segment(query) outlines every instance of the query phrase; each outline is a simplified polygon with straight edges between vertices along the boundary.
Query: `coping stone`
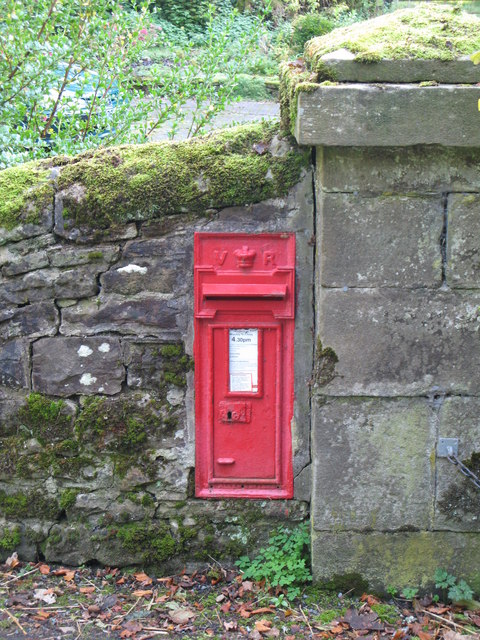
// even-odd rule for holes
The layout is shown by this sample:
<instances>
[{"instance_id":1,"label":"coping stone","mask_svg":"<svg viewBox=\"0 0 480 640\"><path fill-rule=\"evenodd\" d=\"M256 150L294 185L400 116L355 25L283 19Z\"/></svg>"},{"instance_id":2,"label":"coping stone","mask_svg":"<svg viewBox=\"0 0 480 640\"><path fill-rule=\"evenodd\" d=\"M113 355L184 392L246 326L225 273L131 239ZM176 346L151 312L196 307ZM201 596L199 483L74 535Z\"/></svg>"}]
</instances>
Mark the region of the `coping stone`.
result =
<instances>
[{"instance_id":1,"label":"coping stone","mask_svg":"<svg viewBox=\"0 0 480 640\"><path fill-rule=\"evenodd\" d=\"M320 59L326 69L331 72L333 79L342 82L353 82L368 83L372 82L393 83L414 83L428 81L433 81L446 84L459 84L480 82L480 67L474 65L468 55L455 60L421 59L384 59L377 62L366 63L355 59L356 55L345 48L339 50L325 54Z\"/></svg>"},{"instance_id":2,"label":"coping stone","mask_svg":"<svg viewBox=\"0 0 480 640\"><path fill-rule=\"evenodd\" d=\"M446 146L463 147L480 145L480 116L477 105L480 98L480 87L472 86L444 85L424 87L411 84L342 84L336 85L320 85L312 91L299 91L295 137L300 145L315 146L404 146L426 144L438 144Z\"/></svg>"}]
</instances>

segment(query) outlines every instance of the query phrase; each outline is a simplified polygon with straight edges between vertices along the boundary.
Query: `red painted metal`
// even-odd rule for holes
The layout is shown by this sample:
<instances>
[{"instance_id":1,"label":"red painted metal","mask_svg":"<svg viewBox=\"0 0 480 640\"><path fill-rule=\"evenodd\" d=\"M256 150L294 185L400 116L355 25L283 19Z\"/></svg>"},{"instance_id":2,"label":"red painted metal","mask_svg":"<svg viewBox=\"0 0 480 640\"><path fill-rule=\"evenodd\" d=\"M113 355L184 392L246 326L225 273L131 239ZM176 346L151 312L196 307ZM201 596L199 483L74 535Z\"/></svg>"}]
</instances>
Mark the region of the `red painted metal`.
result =
<instances>
[{"instance_id":1,"label":"red painted metal","mask_svg":"<svg viewBox=\"0 0 480 640\"><path fill-rule=\"evenodd\" d=\"M195 336L194 344L196 409L196 496L204 498L264 498L283 499L293 497L293 480L290 424L293 416L293 372L295 293L295 235L287 233L275 234L227 234L197 233L194 240Z\"/></svg>"}]
</instances>

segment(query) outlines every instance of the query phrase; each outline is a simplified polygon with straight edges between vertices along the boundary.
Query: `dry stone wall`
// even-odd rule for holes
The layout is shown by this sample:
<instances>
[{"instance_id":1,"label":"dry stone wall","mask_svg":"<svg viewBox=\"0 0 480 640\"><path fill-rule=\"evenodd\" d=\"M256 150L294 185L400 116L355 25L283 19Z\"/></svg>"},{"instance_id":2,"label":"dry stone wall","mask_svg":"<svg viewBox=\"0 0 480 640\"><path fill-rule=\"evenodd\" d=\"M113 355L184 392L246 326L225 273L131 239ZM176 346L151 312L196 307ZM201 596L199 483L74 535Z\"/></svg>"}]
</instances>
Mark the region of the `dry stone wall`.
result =
<instances>
[{"instance_id":1,"label":"dry stone wall","mask_svg":"<svg viewBox=\"0 0 480 640\"><path fill-rule=\"evenodd\" d=\"M57 161L54 167L40 163L42 192L49 189L32 216L32 191L25 192L14 223L4 222L0 244L0 554L4 557L15 548L25 560L43 559L74 564L97 562L113 565L142 564L158 565L167 570L197 561L231 560L264 544L273 526L303 521L308 516L308 488L300 479L309 462L309 380L313 351L310 337L312 328L313 195L309 156L279 137L275 128L256 125L194 143L150 146L149 175L146 171L147 150L138 147L141 158L131 159L131 148ZM296 501L210 501L194 499L193 328L193 235L195 231L247 232L294 231L297 235L298 273L298 313L302 320L296 333L297 382L294 432L295 470L299 479ZM176 170L159 162L166 155L197 159L201 166L190 164L191 191L187 198L170 193L175 206L159 201L157 190ZM224 195L211 194L211 181L222 170ZM111 202L110 218L105 218L99 196ZM253 183L244 185L241 172L248 165ZM177 175L178 189L189 185L186 176ZM138 182L142 184L135 201L132 194ZM123 206L123 219L115 217Z\"/></svg>"}]
</instances>

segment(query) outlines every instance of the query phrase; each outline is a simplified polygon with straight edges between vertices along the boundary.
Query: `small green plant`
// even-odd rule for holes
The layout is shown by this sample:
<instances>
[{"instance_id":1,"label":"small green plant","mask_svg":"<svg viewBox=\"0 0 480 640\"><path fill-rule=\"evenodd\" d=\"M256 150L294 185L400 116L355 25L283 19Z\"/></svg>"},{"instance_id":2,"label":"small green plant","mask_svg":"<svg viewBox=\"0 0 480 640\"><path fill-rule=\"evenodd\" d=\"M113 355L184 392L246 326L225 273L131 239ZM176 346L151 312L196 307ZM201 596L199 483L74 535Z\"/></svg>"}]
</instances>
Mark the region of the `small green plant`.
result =
<instances>
[{"instance_id":1,"label":"small green plant","mask_svg":"<svg viewBox=\"0 0 480 640\"><path fill-rule=\"evenodd\" d=\"M389 604L380 603L371 605L372 612L373 611L376 613L381 621L392 625L396 624L399 618L399 612L395 606Z\"/></svg>"},{"instance_id":2,"label":"small green plant","mask_svg":"<svg viewBox=\"0 0 480 640\"><path fill-rule=\"evenodd\" d=\"M411 600L417 596L418 592L418 588L406 587L402 589L401 596L407 600Z\"/></svg>"},{"instance_id":3,"label":"small green plant","mask_svg":"<svg viewBox=\"0 0 480 640\"><path fill-rule=\"evenodd\" d=\"M387 593L392 597L394 597L398 595L398 589L392 585L388 585L386 589Z\"/></svg>"},{"instance_id":4,"label":"small green plant","mask_svg":"<svg viewBox=\"0 0 480 640\"><path fill-rule=\"evenodd\" d=\"M443 589L449 599L454 602L472 600L474 593L470 586L463 579L457 580L457 578L443 569L439 568L435 572L434 576L435 582L435 586L438 588Z\"/></svg>"},{"instance_id":5,"label":"small green plant","mask_svg":"<svg viewBox=\"0 0 480 640\"><path fill-rule=\"evenodd\" d=\"M300 594L302 585L312 580L310 571L306 563L310 544L308 525L305 523L292 530L281 526L270 535L267 547L261 549L258 555L252 560L247 556L241 557L236 564L243 572L244 578L249 578L255 580L265 580L267 587L283 587L287 589L289 599L295 598Z\"/></svg>"}]
</instances>

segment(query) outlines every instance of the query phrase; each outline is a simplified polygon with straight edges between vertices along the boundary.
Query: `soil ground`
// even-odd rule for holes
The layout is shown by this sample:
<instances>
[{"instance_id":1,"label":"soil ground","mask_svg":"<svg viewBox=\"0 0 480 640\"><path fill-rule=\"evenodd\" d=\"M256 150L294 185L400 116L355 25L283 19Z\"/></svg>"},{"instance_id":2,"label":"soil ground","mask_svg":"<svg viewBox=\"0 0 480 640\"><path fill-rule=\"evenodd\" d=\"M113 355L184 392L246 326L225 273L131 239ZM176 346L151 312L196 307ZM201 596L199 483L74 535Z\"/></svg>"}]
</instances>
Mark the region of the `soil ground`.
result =
<instances>
[{"instance_id":1,"label":"soil ground","mask_svg":"<svg viewBox=\"0 0 480 640\"><path fill-rule=\"evenodd\" d=\"M356 597L323 591L317 587L309 587L301 596L290 603L279 605L282 594L266 589L264 585L243 579L237 571L214 565L201 572L162 577L139 570L133 573L110 568L75 568L19 563L13 554L8 564L0 566L0 639L77 640L119 639L146 640L165 637L191 639L261 640L265 638L345 640L479 640L480 614L432 602L429 596L412 601L400 600L382 601L371 595Z\"/></svg>"}]
</instances>

